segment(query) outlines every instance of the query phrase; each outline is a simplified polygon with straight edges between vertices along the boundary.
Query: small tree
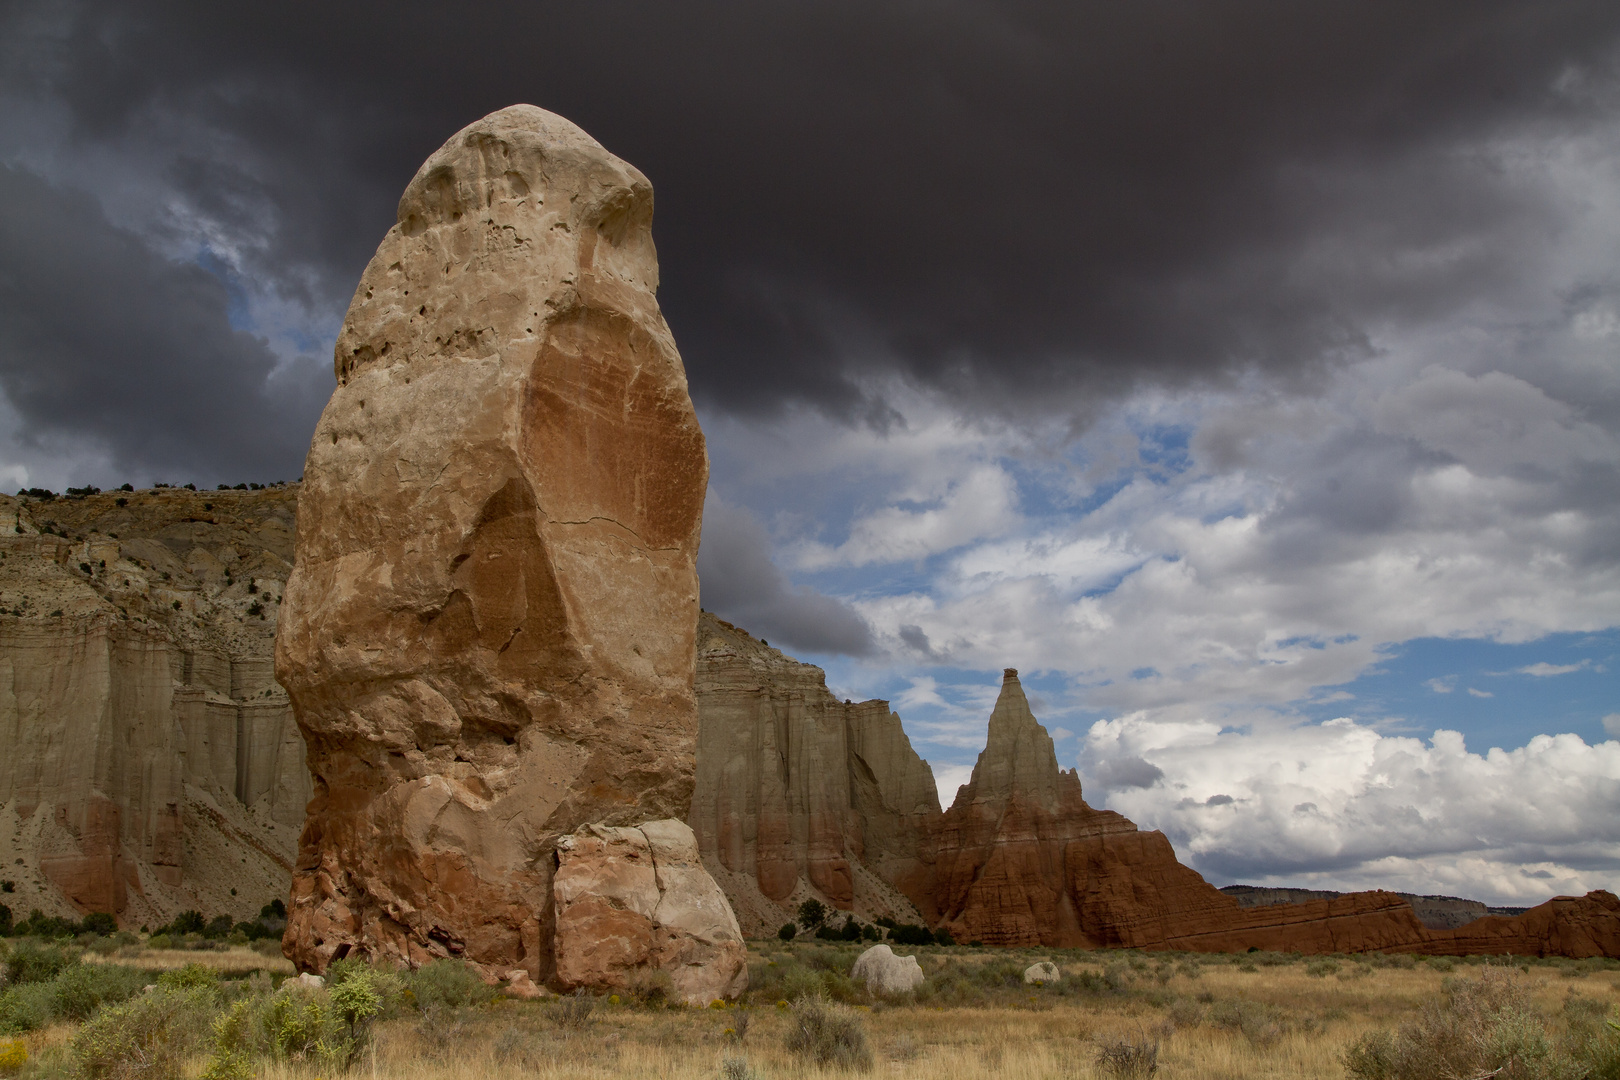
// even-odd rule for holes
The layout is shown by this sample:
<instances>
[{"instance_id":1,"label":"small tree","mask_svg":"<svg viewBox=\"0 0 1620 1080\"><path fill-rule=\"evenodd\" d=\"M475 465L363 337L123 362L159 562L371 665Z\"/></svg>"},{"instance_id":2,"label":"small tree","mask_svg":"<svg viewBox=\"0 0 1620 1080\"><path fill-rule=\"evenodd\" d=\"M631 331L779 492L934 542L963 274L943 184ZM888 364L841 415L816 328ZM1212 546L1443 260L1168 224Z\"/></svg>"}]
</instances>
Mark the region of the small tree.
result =
<instances>
[{"instance_id":1,"label":"small tree","mask_svg":"<svg viewBox=\"0 0 1620 1080\"><path fill-rule=\"evenodd\" d=\"M777 936L784 941L789 941L796 937L798 930L796 924L792 922L787 922L779 930Z\"/></svg>"},{"instance_id":2,"label":"small tree","mask_svg":"<svg viewBox=\"0 0 1620 1080\"><path fill-rule=\"evenodd\" d=\"M807 930L812 930L820 927L825 921L827 914L825 906L819 901L813 898L805 901L799 906L797 914L799 924Z\"/></svg>"}]
</instances>

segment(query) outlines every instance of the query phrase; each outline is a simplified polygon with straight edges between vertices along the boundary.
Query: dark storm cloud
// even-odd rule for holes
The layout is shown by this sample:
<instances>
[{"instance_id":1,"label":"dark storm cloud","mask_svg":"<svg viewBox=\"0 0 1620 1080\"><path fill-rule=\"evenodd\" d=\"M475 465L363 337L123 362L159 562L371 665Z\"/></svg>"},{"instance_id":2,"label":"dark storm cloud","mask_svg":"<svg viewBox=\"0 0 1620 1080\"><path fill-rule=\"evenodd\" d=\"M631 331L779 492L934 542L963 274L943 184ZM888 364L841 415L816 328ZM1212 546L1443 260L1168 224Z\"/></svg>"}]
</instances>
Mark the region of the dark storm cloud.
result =
<instances>
[{"instance_id":1,"label":"dark storm cloud","mask_svg":"<svg viewBox=\"0 0 1620 1080\"><path fill-rule=\"evenodd\" d=\"M57 189L26 171L0 166L0 377L0 387L22 421L21 441L64 435L102 449L131 470L124 479L274 480L295 477L318 406L298 385L273 379L275 359L260 339L233 329L226 314L231 302L228 285L199 265L177 264L157 256L133 236L112 226L89 195ZM205 466L199 459L199 447L209 448Z\"/></svg>"},{"instance_id":2,"label":"dark storm cloud","mask_svg":"<svg viewBox=\"0 0 1620 1080\"><path fill-rule=\"evenodd\" d=\"M1254 369L1294 379L1367 350L1370 321L1425 318L1500 285L1518 241L1544 209L1487 163L1460 151L1526 131L1578 130L1609 108L1620 7L1606 0L1545 3L1470 2L902 3L785 4L489 3L450 12L440 4L123 5L16 7L7 29L28 61L7 65L13 94L65 104L81 142L137 139L157 116L213 134L177 155L168 182L219 216L275 220L247 262L273 289L339 313L413 168L457 127L510 102L529 101L566 114L650 175L658 191L664 302L701 402L730 412L762 413L799 399L857 421L890 417L871 380L888 372L954 396L964 409L1086 409L1145 380L1177 383ZM1462 244L1474 254L1431 267L1398 254Z\"/></svg>"},{"instance_id":3,"label":"dark storm cloud","mask_svg":"<svg viewBox=\"0 0 1620 1080\"><path fill-rule=\"evenodd\" d=\"M747 511L729 506L711 496L705 508L702 540L697 561L704 607L754 634L790 650L859 656L871 653L874 647L869 627L852 609L838 600L807 589L791 587L782 571L771 562L769 538L761 525Z\"/></svg>"}]
</instances>

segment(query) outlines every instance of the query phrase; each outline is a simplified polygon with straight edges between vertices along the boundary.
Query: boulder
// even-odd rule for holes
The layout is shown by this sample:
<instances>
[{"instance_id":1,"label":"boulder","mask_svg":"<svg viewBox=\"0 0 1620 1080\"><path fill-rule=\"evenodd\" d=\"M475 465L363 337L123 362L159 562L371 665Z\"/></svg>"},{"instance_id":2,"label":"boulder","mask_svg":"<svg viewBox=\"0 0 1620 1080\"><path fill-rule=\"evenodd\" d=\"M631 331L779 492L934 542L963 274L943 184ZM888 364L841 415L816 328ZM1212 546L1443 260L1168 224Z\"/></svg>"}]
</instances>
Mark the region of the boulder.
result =
<instances>
[{"instance_id":1,"label":"boulder","mask_svg":"<svg viewBox=\"0 0 1620 1080\"><path fill-rule=\"evenodd\" d=\"M511 106L466 127L430 157L404 190L396 219L359 282L335 347L336 387L315 429L298 508L295 569L288 580L276 642L276 670L306 739L313 786L289 903L288 956L307 971L354 953L412 966L453 955L500 972L521 966L537 984L553 977L553 872L557 840L587 822L625 825L685 814L691 798L697 723L692 686L697 597L695 566L708 460L679 355L657 304L658 267L651 235L653 193L645 177L567 120L532 106Z\"/></svg>"},{"instance_id":2,"label":"boulder","mask_svg":"<svg viewBox=\"0 0 1620 1080\"><path fill-rule=\"evenodd\" d=\"M1023 972L1023 980L1025 984L1046 984L1055 983L1061 980L1061 973L1055 964L1049 961L1042 961L1031 965Z\"/></svg>"},{"instance_id":3,"label":"boulder","mask_svg":"<svg viewBox=\"0 0 1620 1080\"><path fill-rule=\"evenodd\" d=\"M548 996L543 988L536 986L525 969L517 968L506 973L506 979L503 991L507 996L523 1000L533 1000Z\"/></svg>"},{"instance_id":4,"label":"boulder","mask_svg":"<svg viewBox=\"0 0 1620 1080\"><path fill-rule=\"evenodd\" d=\"M308 972L303 972L291 980L292 985L302 990L318 990L325 987L325 977Z\"/></svg>"},{"instance_id":5,"label":"boulder","mask_svg":"<svg viewBox=\"0 0 1620 1080\"><path fill-rule=\"evenodd\" d=\"M878 944L864 951L852 967L851 976L854 980L864 983L870 992L882 994L899 994L911 991L924 983L925 977L915 956L896 956L887 944Z\"/></svg>"},{"instance_id":6,"label":"boulder","mask_svg":"<svg viewBox=\"0 0 1620 1080\"><path fill-rule=\"evenodd\" d=\"M746 952L738 925L722 890L702 867L694 835L685 823L673 819L650 822L638 827L584 826L558 843L558 867L553 883L556 905L556 978L563 989L631 990L650 969L668 973L676 996L687 1004L706 1005L715 1000L736 998L747 986Z\"/></svg>"}]
</instances>

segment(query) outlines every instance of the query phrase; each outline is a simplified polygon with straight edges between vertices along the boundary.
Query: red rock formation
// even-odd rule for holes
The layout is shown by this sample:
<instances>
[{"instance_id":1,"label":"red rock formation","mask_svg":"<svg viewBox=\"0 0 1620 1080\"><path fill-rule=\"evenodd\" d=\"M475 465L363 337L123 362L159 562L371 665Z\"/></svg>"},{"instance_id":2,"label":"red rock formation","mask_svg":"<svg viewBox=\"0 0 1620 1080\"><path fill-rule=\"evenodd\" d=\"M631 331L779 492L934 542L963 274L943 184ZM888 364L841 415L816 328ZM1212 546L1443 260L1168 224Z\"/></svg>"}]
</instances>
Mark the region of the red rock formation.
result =
<instances>
[{"instance_id":1,"label":"red rock formation","mask_svg":"<svg viewBox=\"0 0 1620 1080\"><path fill-rule=\"evenodd\" d=\"M1118 814L1093 809L1084 802L1076 774L1058 769L1051 739L1030 712L1015 671L1008 668L990 724L988 742L971 779L939 823L928 848L934 867L932 894L920 903L961 939L1000 945L1067 947L1122 947L1200 951L1241 951L1252 948L1309 953L1392 951L1453 955L1513 953L1519 955L1620 956L1620 901L1607 892L1557 899L1516 917L1486 917L1456 930L1430 930L1420 923L1410 903L1396 894L1379 891L1348 894L1296 904L1244 907L1177 861L1169 841L1159 832L1143 832Z\"/></svg>"},{"instance_id":2,"label":"red rock formation","mask_svg":"<svg viewBox=\"0 0 1620 1080\"><path fill-rule=\"evenodd\" d=\"M682 821L664 820L633 827L584 826L559 841L559 864L553 883L556 906L556 977L560 988L633 989L648 968L669 975L674 997L687 1004L705 1006L718 999L733 999L747 986L747 958L740 929L726 897L702 865L693 831Z\"/></svg>"},{"instance_id":3,"label":"red rock formation","mask_svg":"<svg viewBox=\"0 0 1620 1080\"><path fill-rule=\"evenodd\" d=\"M1620 902L1607 892L1554 900L1517 917L1484 917L1453 931L1425 928L1406 899L1390 892L1366 892L1246 908L1179 862L1166 836L1084 803L1077 773L1059 769L1051 738L1031 713L1014 670L1008 669L973 776L944 814L922 786L930 778L885 702L841 703L830 696L818 669L789 659L729 625L706 615L700 627L697 687L701 722L697 784L691 820L709 863L751 933L769 930L803 896L818 895L870 917L845 883L879 877L904 894L927 922L949 928L957 939L990 945L1236 951L1253 948L1310 953L1396 951L1444 954L1498 953L1620 956Z\"/></svg>"}]
</instances>

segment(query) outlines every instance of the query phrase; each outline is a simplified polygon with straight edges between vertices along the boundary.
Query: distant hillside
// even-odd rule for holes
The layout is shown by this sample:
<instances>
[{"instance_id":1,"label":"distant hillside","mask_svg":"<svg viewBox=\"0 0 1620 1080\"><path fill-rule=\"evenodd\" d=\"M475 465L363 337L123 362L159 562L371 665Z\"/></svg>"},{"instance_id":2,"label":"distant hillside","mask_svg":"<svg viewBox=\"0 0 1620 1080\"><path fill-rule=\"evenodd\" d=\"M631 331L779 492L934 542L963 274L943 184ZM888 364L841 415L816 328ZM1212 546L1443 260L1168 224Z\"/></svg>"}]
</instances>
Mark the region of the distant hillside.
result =
<instances>
[{"instance_id":1,"label":"distant hillside","mask_svg":"<svg viewBox=\"0 0 1620 1080\"><path fill-rule=\"evenodd\" d=\"M1455 929L1487 915L1519 915L1530 909L1523 907L1492 907L1477 901L1448 896L1396 893L1411 904L1419 922L1431 929ZM1224 887L1220 890L1234 899L1243 907L1259 907L1283 904L1298 904L1310 901L1336 898L1347 894L1335 891L1262 887L1238 884Z\"/></svg>"}]
</instances>

